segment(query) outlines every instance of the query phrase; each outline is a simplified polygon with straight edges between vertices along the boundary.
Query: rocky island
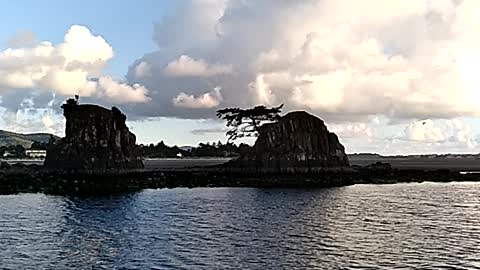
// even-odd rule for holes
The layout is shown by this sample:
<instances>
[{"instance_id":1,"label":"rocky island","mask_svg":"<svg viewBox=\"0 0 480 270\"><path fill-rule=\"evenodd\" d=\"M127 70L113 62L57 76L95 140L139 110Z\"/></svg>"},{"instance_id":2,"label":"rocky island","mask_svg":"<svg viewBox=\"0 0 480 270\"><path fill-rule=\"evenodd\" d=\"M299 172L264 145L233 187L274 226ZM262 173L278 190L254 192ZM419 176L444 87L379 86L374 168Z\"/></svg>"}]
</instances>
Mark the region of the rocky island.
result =
<instances>
[{"instance_id":1,"label":"rocky island","mask_svg":"<svg viewBox=\"0 0 480 270\"><path fill-rule=\"evenodd\" d=\"M65 137L49 147L45 161L45 167L49 169L72 170L90 170L99 171L114 170L137 169L143 168L142 162L137 156L135 151L136 143L136 138L134 134L130 132L125 122L126 117L118 108L114 107L110 110L97 105L92 105L88 104L80 105L75 102L68 102L62 106L66 120Z\"/></svg>"},{"instance_id":2,"label":"rocky island","mask_svg":"<svg viewBox=\"0 0 480 270\"><path fill-rule=\"evenodd\" d=\"M258 131L258 137L253 147L252 151L226 164L225 167L237 167L247 169L252 169L260 172L287 173L302 173L323 170L326 168L334 168L341 169L349 166L348 158L345 152L345 148L339 141L337 135L329 131L322 120L304 111L295 111L280 117L278 121L262 125Z\"/></svg>"}]
</instances>

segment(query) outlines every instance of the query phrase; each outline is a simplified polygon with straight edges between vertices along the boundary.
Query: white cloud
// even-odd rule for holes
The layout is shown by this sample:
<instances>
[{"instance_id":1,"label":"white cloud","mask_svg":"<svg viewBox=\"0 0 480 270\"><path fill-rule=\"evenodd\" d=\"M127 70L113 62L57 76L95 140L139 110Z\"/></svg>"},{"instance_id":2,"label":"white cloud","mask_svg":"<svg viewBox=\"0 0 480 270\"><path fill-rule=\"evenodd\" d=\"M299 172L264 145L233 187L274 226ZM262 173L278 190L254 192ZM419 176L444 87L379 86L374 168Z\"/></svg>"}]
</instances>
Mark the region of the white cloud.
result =
<instances>
[{"instance_id":1,"label":"white cloud","mask_svg":"<svg viewBox=\"0 0 480 270\"><path fill-rule=\"evenodd\" d=\"M98 79L98 85L100 96L108 97L108 99L117 103L123 103L124 101L140 103L150 101L150 97L147 97L148 90L144 86L137 84L130 85L113 80L111 77L105 76Z\"/></svg>"},{"instance_id":2,"label":"white cloud","mask_svg":"<svg viewBox=\"0 0 480 270\"><path fill-rule=\"evenodd\" d=\"M138 78L142 78L146 77L151 76L151 66L149 63L142 61L135 67L135 76Z\"/></svg>"},{"instance_id":3,"label":"white cloud","mask_svg":"<svg viewBox=\"0 0 480 270\"><path fill-rule=\"evenodd\" d=\"M435 126L433 121L429 119L426 120L418 121L411 124L407 127L405 131L406 133L407 139L416 141L429 142L441 142L447 139L447 136L441 128Z\"/></svg>"},{"instance_id":4,"label":"white cloud","mask_svg":"<svg viewBox=\"0 0 480 270\"><path fill-rule=\"evenodd\" d=\"M470 125L462 119L443 120L439 119L433 120L429 119L412 122L408 124L402 123L384 125L383 119L378 119L372 118L370 122L328 125L329 129L337 132L348 153L363 152L374 152L386 155L404 154L463 153L478 153L478 137L476 138ZM349 128L344 126L353 126Z\"/></svg>"},{"instance_id":5,"label":"white cloud","mask_svg":"<svg viewBox=\"0 0 480 270\"><path fill-rule=\"evenodd\" d=\"M222 74L227 74L232 73L232 65L212 64L208 64L205 60L201 59L194 59L186 55L182 55L177 59L168 63L164 70L164 73L169 76L180 77L187 77L191 76L206 77Z\"/></svg>"},{"instance_id":6,"label":"white cloud","mask_svg":"<svg viewBox=\"0 0 480 270\"><path fill-rule=\"evenodd\" d=\"M45 89L53 89L57 93L61 95L66 96L77 94L81 96L89 96L93 95L96 91L97 83L88 79L89 74L88 71L83 70L79 69L73 70L67 70L59 68L51 68L38 82L35 86L41 87Z\"/></svg>"},{"instance_id":7,"label":"white cloud","mask_svg":"<svg viewBox=\"0 0 480 270\"><path fill-rule=\"evenodd\" d=\"M271 105L275 102L270 85L265 82L266 79L264 74L258 74L254 82L249 83L249 88L252 95L257 99L259 103L267 105ZM270 74L270 77L275 77L279 78L274 74Z\"/></svg>"},{"instance_id":8,"label":"white cloud","mask_svg":"<svg viewBox=\"0 0 480 270\"><path fill-rule=\"evenodd\" d=\"M429 119L414 122L407 126L405 130L406 139L414 141L429 143L440 143L447 145L463 146L470 149L474 148L477 144L470 126L460 119L454 119L443 121L439 120L435 121Z\"/></svg>"},{"instance_id":9,"label":"white cloud","mask_svg":"<svg viewBox=\"0 0 480 270\"><path fill-rule=\"evenodd\" d=\"M103 68L114 55L112 47L100 36L94 36L86 26L73 25L66 34L63 43L57 45L44 41L29 47L9 48L0 52L0 90L5 93L14 89L25 90L42 90L46 92L52 91L62 96L70 96L76 94L85 97L99 98L106 97L117 103L138 102L144 102L150 100L147 96L148 92L144 86L136 85L129 85L117 81L113 81L110 77L102 75ZM100 78L95 80L92 78Z\"/></svg>"},{"instance_id":10,"label":"white cloud","mask_svg":"<svg viewBox=\"0 0 480 270\"><path fill-rule=\"evenodd\" d=\"M373 138L375 134L374 135L374 130L369 124L365 123L344 123L340 124L334 124L328 125L328 127L329 131L333 132L339 136L341 138Z\"/></svg>"},{"instance_id":11,"label":"white cloud","mask_svg":"<svg viewBox=\"0 0 480 270\"><path fill-rule=\"evenodd\" d=\"M74 25L70 27L64 39L64 43L59 46L59 52L66 60L67 64L74 62L87 63L105 62L113 58L113 48L100 36L94 36L86 26Z\"/></svg>"},{"instance_id":12,"label":"white cloud","mask_svg":"<svg viewBox=\"0 0 480 270\"><path fill-rule=\"evenodd\" d=\"M217 87L211 92L209 92L197 97L193 95L189 95L183 92L182 92L172 100L175 106L194 109L198 109L213 108L218 106L222 100L222 96L220 92L221 89Z\"/></svg>"},{"instance_id":13,"label":"white cloud","mask_svg":"<svg viewBox=\"0 0 480 270\"><path fill-rule=\"evenodd\" d=\"M285 103L285 110L306 109L330 121L363 121L373 116L383 116L393 120L404 119L449 118L480 115L480 110L475 101L480 99L480 80L476 73L480 60L480 21L474 12L480 8L480 2L473 0L458 1L402 0L369 0L356 3L349 0L275 1L274 0L212 1L203 6L197 1L190 1L180 6L177 13L156 26L155 38L160 48L157 52L148 54L139 60L151 63L157 73L145 80L133 80L153 89L167 89L152 96L154 101L170 100L180 94L176 89L204 89L213 84L222 87L223 102L218 106L251 106L259 103L274 104ZM196 117L189 112L178 107L152 106L142 112L150 116L172 115L182 117ZM228 63L225 73L225 65L219 68L209 63ZM189 94L196 96L203 94L197 90Z\"/></svg>"},{"instance_id":14,"label":"white cloud","mask_svg":"<svg viewBox=\"0 0 480 270\"><path fill-rule=\"evenodd\" d=\"M55 123L53 119L48 115L44 115L42 118L42 122L44 126L47 130L49 133L53 134L57 134L57 130L53 127L55 127Z\"/></svg>"},{"instance_id":15,"label":"white cloud","mask_svg":"<svg viewBox=\"0 0 480 270\"><path fill-rule=\"evenodd\" d=\"M474 137L471 127L464 122L458 119L447 120L447 127L451 130L450 141L457 142L465 145L469 148L473 148L477 146L477 142Z\"/></svg>"},{"instance_id":16,"label":"white cloud","mask_svg":"<svg viewBox=\"0 0 480 270\"><path fill-rule=\"evenodd\" d=\"M61 136L64 131L64 126L63 115L55 113L55 111L48 109L36 109L29 107L33 105L29 100L29 105L16 111L10 111L3 108L0 109L1 114L0 120L0 124L4 130L22 133L26 133L47 132Z\"/></svg>"}]
</instances>

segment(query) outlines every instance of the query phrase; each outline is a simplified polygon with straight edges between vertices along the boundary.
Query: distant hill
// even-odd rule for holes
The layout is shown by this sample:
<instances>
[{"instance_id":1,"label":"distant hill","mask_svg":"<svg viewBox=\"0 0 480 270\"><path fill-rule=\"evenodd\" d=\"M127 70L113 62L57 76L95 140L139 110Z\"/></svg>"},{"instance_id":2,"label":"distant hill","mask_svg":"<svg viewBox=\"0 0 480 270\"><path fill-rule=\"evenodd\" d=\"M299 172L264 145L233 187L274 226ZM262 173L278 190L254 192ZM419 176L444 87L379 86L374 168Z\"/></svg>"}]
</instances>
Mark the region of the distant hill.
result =
<instances>
[{"instance_id":1,"label":"distant hill","mask_svg":"<svg viewBox=\"0 0 480 270\"><path fill-rule=\"evenodd\" d=\"M51 134L45 133L41 133L23 134L0 130L0 146L10 146L21 145L26 148L30 148L30 147L34 142L47 143L49 142L51 136L53 136L55 140L60 138L59 137Z\"/></svg>"},{"instance_id":2,"label":"distant hill","mask_svg":"<svg viewBox=\"0 0 480 270\"><path fill-rule=\"evenodd\" d=\"M348 154L348 158L351 159L381 159L385 157L376 153L355 153L353 154Z\"/></svg>"}]
</instances>

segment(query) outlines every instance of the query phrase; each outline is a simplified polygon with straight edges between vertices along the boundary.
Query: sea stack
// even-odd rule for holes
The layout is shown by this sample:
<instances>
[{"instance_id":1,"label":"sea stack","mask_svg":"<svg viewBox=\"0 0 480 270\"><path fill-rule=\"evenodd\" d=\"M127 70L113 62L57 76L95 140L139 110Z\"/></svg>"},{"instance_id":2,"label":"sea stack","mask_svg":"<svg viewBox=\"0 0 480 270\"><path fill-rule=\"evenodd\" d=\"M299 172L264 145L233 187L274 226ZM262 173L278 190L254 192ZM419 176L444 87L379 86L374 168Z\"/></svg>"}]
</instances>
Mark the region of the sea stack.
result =
<instances>
[{"instance_id":1,"label":"sea stack","mask_svg":"<svg viewBox=\"0 0 480 270\"><path fill-rule=\"evenodd\" d=\"M241 157L229 163L228 166L256 168L262 171L283 172L303 172L316 169L348 167L349 163L344 147L339 141L337 135L329 131L322 120L304 111L295 111L287 114L274 123L265 124L258 129L258 137L251 152L247 155Z\"/></svg>"},{"instance_id":2,"label":"sea stack","mask_svg":"<svg viewBox=\"0 0 480 270\"><path fill-rule=\"evenodd\" d=\"M125 123L126 117L118 108L114 107L110 110L101 106L85 104L80 105L70 99L62 107L66 120L65 137L48 148L44 165L48 168L55 169L95 170L134 169L143 168L143 163L135 153L136 138L134 134L130 132Z\"/></svg>"}]
</instances>

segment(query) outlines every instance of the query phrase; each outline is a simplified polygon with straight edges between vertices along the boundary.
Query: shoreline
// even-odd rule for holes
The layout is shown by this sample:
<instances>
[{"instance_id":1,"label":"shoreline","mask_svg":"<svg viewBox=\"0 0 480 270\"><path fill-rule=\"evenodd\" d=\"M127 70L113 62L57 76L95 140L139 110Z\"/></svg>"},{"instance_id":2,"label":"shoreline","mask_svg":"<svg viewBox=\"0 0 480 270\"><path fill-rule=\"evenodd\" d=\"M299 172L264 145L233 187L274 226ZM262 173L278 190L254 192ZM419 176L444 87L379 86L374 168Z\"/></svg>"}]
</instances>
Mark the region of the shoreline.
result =
<instances>
[{"instance_id":1,"label":"shoreline","mask_svg":"<svg viewBox=\"0 0 480 270\"><path fill-rule=\"evenodd\" d=\"M413 157L400 158L392 157L385 157L381 158L354 158L350 160L350 165L353 167L364 167L378 162L390 164L393 169L411 170L441 170L445 169L453 171L476 172L480 172L480 160L469 158L461 158L451 159L441 158L429 159ZM228 162L232 158L218 157L185 157L183 158L147 158L143 159L146 170L156 170L176 168L189 168L206 167L214 165L219 165ZM26 164L43 165L43 159L0 159L0 162L5 162L12 165L15 164Z\"/></svg>"},{"instance_id":2,"label":"shoreline","mask_svg":"<svg viewBox=\"0 0 480 270\"><path fill-rule=\"evenodd\" d=\"M435 170L373 169L369 167L351 167L339 169L322 170L278 173L217 167L177 168L154 170L105 171L101 172L95 171L76 172L72 171L58 171L48 170L38 165L28 165L16 164L0 170L0 194L35 193L40 193L58 195L105 195L135 192L145 189L210 187L239 187L262 188L326 188L346 186L357 184L387 184L421 182L480 182L480 173L469 173L463 174L459 171Z\"/></svg>"}]
</instances>

